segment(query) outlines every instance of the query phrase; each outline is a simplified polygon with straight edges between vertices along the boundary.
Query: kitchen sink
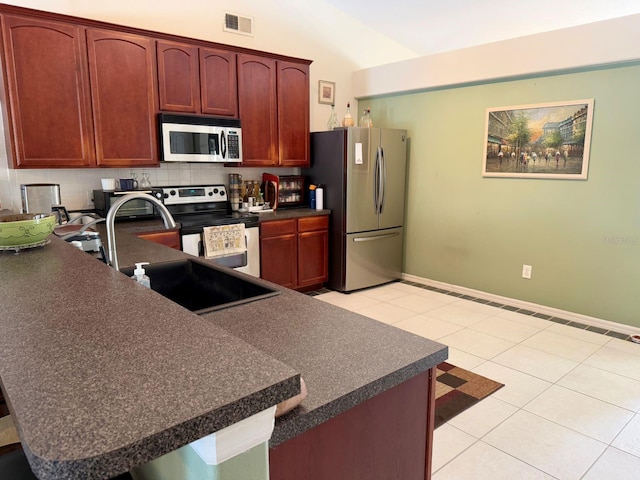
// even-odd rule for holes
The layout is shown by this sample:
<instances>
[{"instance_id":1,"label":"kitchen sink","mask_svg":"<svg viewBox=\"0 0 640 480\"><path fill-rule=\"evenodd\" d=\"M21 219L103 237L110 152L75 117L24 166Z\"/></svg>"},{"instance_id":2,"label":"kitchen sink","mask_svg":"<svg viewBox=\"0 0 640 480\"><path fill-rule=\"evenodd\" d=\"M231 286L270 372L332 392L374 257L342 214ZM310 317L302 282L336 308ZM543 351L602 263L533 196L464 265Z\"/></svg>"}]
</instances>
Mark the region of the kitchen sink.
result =
<instances>
[{"instance_id":1,"label":"kitchen sink","mask_svg":"<svg viewBox=\"0 0 640 480\"><path fill-rule=\"evenodd\" d=\"M227 271L212 266L203 261L191 259L149 264L144 266L147 275L150 279L152 289L167 298L195 313L202 314L251 302L271 297L280 293L231 270ZM121 268L121 272L129 276L133 275L133 267Z\"/></svg>"}]
</instances>

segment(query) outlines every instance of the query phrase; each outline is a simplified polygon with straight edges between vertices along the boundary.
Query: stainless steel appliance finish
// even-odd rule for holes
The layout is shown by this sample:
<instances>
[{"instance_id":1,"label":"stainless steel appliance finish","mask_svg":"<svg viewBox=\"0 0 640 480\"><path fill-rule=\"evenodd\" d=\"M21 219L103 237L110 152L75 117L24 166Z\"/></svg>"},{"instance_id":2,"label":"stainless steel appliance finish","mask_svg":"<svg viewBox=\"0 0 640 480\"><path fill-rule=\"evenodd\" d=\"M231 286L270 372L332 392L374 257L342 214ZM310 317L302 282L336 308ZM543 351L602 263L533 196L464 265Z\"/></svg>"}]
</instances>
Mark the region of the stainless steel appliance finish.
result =
<instances>
[{"instance_id":1,"label":"stainless steel appliance finish","mask_svg":"<svg viewBox=\"0 0 640 480\"><path fill-rule=\"evenodd\" d=\"M160 187L154 189L154 196L162 200L164 204L181 226L181 242L183 251L194 256L204 256L204 250L202 238L203 227L239 223L245 223L245 238L247 249L245 253L212 258L211 261L260 278L259 220L257 215L246 214L238 212L231 212L226 186L222 184L213 185Z\"/></svg>"},{"instance_id":2,"label":"stainless steel appliance finish","mask_svg":"<svg viewBox=\"0 0 640 480\"><path fill-rule=\"evenodd\" d=\"M162 160L166 162L196 162L200 163L209 162L242 162L242 136L240 124L240 120L231 118L165 114L159 114L158 118L160 133Z\"/></svg>"},{"instance_id":3,"label":"stainless steel appliance finish","mask_svg":"<svg viewBox=\"0 0 640 480\"><path fill-rule=\"evenodd\" d=\"M340 291L350 291L378 285L401 278L402 267L407 135L406 129L353 128L311 133L311 168L302 170L304 174L309 175L311 183L324 185L324 206L332 211L330 218L329 267L328 287Z\"/></svg>"},{"instance_id":4,"label":"stainless steel appliance finish","mask_svg":"<svg viewBox=\"0 0 640 480\"><path fill-rule=\"evenodd\" d=\"M143 193L137 193L129 193L123 196L114 203L107 214L106 220L106 224L108 247L108 263L117 270L119 269L117 254L115 231L114 225L118 210L129 201L142 200L146 202L153 203L158 209L162 217L166 229L176 229L176 224L173 217L160 200L153 196Z\"/></svg>"},{"instance_id":5,"label":"stainless steel appliance finish","mask_svg":"<svg viewBox=\"0 0 640 480\"><path fill-rule=\"evenodd\" d=\"M36 183L38 184L21 184L22 213L48 213L52 212L52 206L57 206L61 204L60 185L58 184Z\"/></svg>"}]
</instances>

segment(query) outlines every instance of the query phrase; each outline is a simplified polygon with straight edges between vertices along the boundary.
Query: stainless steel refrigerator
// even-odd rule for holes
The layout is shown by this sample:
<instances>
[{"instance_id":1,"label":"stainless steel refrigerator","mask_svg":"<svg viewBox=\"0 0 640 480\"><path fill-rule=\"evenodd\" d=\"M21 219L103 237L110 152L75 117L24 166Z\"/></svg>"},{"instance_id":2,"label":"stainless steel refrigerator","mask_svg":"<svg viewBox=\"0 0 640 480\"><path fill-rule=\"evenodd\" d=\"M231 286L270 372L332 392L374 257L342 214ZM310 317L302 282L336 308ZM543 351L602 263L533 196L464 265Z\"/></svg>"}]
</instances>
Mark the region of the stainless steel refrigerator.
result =
<instances>
[{"instance_id":1,"label":"stainless steel refrigerator","mask_svg":"<svg viewBox=\"0 0 640 480\"><path fill-rule=\"evenodd\" d=\"M382 284L401 278L403 251L403 232L405 197L405 181L407 146L407 130L351 127L311 133L311 167L302 171L313 184L322 184L324 188L324 208L331 209L329 247L329 276L328 287L335 290L346 292Z\"/></svg>"}]
</instances>

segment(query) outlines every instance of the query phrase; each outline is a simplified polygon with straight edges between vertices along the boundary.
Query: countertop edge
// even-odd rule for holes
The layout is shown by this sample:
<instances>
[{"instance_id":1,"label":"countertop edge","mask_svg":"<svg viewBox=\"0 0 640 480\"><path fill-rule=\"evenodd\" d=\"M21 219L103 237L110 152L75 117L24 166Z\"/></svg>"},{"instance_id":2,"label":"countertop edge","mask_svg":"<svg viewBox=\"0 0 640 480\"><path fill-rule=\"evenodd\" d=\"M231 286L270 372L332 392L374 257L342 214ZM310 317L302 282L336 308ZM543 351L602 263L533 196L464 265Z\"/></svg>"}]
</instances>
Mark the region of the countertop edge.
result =
<instances>
[{"instance_id":1,"label":"countertop edge","mask_svg":"<svg viewBox=\"0 0 640 480\"><path fill-rule=\"evenodd\" d=\"M45 459L35 454L25 444L23 447L33 472L41 479L59 480L93 478L106 475L115 476L158 457L158 452L170 452L247 418L295 395L300 392L299 373L283 381L235 402L216 409L117 450L95 457L62 461L54 459ZM274 402L252 398L258 396L263 397L270 396ZM134 463L129 459L135 459Z\"/></svg>"},{"instance_id":2,"label":"countertop edge","mask_svg":"<svg viewBox=\"0 0 640 480\"><path fill-rule=\"evenodd\" d=\"M337 416L362 403L434 367L448 358L448 348L446 346L432 354L403 368L384 376L325 405L310 412L300 415L294 410L288 414L276 419L276 424L269 444L270 448L276 447L281 444L332 418Z\"/></svg>"}]
</instances>

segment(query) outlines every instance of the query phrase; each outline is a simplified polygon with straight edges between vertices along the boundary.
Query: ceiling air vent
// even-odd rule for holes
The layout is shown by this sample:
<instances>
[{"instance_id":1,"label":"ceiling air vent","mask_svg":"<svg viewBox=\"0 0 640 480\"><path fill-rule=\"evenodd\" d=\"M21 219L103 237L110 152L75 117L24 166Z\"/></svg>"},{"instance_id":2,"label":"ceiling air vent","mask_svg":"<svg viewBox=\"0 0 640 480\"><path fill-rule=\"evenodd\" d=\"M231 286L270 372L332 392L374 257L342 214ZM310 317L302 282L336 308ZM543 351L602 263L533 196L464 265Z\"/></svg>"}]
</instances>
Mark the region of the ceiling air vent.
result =
<instances>
[{"instance_id":1,"label":"ceiling air vent","mask_svg":"<svg viewBox=\"0 0 640 480\"><path fill-rule=\"evenodd\" d=\"M225 15L225 22L223 30L229 32L246 35L253 36L253 19L250 17L243 16L236 14L227 12Z\"/></svg>"}]
</instances>

